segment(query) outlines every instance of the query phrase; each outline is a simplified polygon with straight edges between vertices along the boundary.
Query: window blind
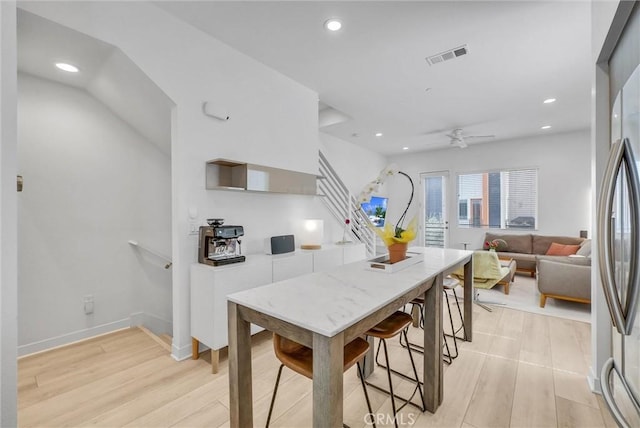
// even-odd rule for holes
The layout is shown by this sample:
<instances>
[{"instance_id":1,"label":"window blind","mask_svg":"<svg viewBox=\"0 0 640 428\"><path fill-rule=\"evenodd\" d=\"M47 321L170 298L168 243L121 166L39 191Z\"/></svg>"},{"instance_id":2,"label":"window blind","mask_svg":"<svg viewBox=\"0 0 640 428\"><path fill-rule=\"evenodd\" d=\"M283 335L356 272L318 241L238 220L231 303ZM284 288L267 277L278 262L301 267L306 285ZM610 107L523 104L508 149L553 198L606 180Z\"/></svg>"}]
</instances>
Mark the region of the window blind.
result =
<instances>
[{"instance_id":1,"label":"window blind","mask_svg":"<svg viewBox=\"0 0 640 428\"><path fill-rule=\"evenodd\" d=\"M537 169L515 169L468 174L459 174L458 179L458 218L459 226L493 228L514 228L535 229L536 225L538 196L537 187Z\"/></svg>"}]
</instances>

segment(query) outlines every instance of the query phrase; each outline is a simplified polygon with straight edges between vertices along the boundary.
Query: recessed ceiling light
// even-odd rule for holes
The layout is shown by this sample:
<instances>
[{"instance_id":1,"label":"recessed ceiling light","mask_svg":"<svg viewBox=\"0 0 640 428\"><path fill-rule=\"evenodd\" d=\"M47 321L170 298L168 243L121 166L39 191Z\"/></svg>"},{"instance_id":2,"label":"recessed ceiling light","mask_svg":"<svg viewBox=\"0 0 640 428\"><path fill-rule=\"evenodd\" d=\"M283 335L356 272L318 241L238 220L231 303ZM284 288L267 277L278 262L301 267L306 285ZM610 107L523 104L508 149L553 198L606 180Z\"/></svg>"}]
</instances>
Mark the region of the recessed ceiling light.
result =
<instances>
[{"instance_id":1,"label":"recessed ceiling light","mask_svg":"<svg viewBox=\"0 0 640 428\"><path fill-rule=\"evenodd\" d=\"M66 63L56 63L55 66L60 69L67 72L75 73L79 72L78 66L77 68L76 66Z\"/></svg>"},{"instance_id":2,"label":"recessed ceiling light","mask_svg":"<svg viewBox=\"0 0 640 428\"><path fill-rule=\"evenodd\" d=\"M402 150L409 150L409 147L403 147Z\"/></svg>"},{"instance_id":3,"label":"recessed ceiling light","mask_svg":"<svg viewBox=\"0 0 640 428\"><path fill-rule=\"evenodd\" d=\"M541 127L541 129L546 130L551 128L551 125L545 125Z\"/></svg>"},{"instance_id":4,"label":"recessed ceiling light","mask_svg":"<svg viewBox=\"0 0 640 428\"><path fill-rule=\"evenodd\" d=\"M549 104L554 102L557 100L554 98L549 98L542 101L546 104Z\"/></svg>"},{"instance_id":5,"label":"recessed ceiling light","mask_svg":"<svg viewBox=\"0 0 640 428\"><path fill-rule=\"evenodd\" d=\"M342 24L340 20L333 18L331 18L324 23L324 26L327 30L332 31L337 31L341 29L342 28Z\"/></svg>"},{"instance_id":6,"label":"recessed ceiling light","mask_svg":"<svg viewBox=\"0 0 640 428\"><path fill-rule=\"evenodd\" d=\"M374 135L377 137L382 137L383 135L383 134L379 132Z\"/></svg>"}]
</instances>

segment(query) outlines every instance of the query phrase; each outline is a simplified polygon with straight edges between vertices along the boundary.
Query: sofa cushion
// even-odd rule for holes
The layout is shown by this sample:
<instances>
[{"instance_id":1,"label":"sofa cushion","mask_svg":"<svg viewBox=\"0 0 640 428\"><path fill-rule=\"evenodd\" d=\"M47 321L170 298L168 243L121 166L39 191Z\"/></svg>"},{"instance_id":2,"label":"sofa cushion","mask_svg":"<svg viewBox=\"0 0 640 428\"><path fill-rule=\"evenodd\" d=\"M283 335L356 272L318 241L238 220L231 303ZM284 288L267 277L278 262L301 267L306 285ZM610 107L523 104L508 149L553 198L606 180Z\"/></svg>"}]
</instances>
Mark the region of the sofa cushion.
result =
<instances>
[{"instance_id":1,"label":"sofa cushion","mask_svg":"<svg viewBox=\"0 0 640 428\"><path fill-rule=\"evenodd\" d=\"M591 239L587 239L581 243L580 248L576 253L576 255L587 257L591 257Z\"/></svg>"},{"instance_id":2,"label":"sofa cushion","mask_svg":"<svg viewBox=\"0 0 640 428\"><path fill-rule=\"evenodd\" d=\"M549 247L545 255L566 256L576 254L580 247L580 245L566 245L553 242Z\"/></svg>"},{"instance_id":3,"label":"sofa cushion","mask_svg":"<svg viewBox=\"0 0 640 428\"><path fill-rule=\"evenodd\" d=\"M587 257L575 255L565 256L557 256L537 255L535 257L538 262L542 260L553 261L559 263L569 264L576 265L591 266L591 257Z\"/></svg>"},{"instance_id":4,"label":"sofa cushion","mask_svg":"<svg viewBox=\"0 0 640 428\"><path fill-rule=\"evenodd\" d=\"M499 252L498 255L503 258L510 258L516 261L518 269L532 270L535 270L536 262L536 255L530 254L517 253L507 252Z\"/></svg>"},{"instance_id":5,"label":"sofa cushion","mask_svg":"<svg viewBox=\"0 0 640 428\"><path fill-rule=\"evenodd\" d=\"M498 255L503 258L511 258L516 260L517 261L528 261L535 262L537 258L536 255L530 254L521 253L509 252L499 252Z\"/></svg>"},{"instance_id":6,"label":"sofa cushion","mask_svg":"<svg viewBox=\"0 0 640 428\"><path fill-rule=\"evenodd\" d=\"M501 234L485 233L485 249L489 249L486 243L493 240L498 239L505 241L508 246L504 249L499 249L500 252L505 251L515 253L525 253L532 254L532 234Z\"/></svg>"},{"instance_id":7,"label":"sofa cushion","mask_svg":"<svg viewBox=\"0 0 640 428\"><path fill-rule=\"evenodd\" d=\"M584 240L584 238L575 237L559 236L553 236L533 235L532 242L532 253L534 254L545 255L552 243L555 243L567 245L577 245L581 244Z\"/></svg>"}]
</instances>

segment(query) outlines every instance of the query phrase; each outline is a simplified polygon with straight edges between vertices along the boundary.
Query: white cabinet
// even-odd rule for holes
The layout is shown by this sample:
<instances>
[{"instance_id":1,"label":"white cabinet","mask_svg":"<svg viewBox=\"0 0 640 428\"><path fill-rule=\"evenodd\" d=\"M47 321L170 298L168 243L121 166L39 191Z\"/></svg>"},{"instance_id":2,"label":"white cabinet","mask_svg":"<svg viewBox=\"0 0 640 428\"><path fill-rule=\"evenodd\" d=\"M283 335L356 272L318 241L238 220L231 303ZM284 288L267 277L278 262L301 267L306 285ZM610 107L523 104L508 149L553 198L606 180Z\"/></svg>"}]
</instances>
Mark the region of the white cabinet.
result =
<instances>
[{"instance_id":1,"label":"white cabinet","mask_svg":"<svg viewBox=\"0 0 640 428\"><path fill-rule=\"evenodd\" d=\"M273 257L273 274L272 281L276 282L299 276L313 272L313 256L311 252L301 251L297 251L293 253L274 255Z\"/></svg>"},{"instance_id":2,"label":"white cabinet","mask_svg":"<svg viewBox=\"0 0 640 428\"><path fill-rule=\"evenodd\" d=\"M366 248L364 244L355 244L335 245L323 245L322 250L309 250L309 252L313 253L313 272L317 272L328 271L341 265L363 260L366 258Z\"/></svg>"},{"instance_id":3,"label":"white cabinet","mask_svg":"<svg viewBox=\"0 0 640 428\"><path fill-rule=\"evenodd\" d=\"M364 244L352 244L350 245L328 245L319 250L304 250L282 255L273 255L255 254L246 256L246 262L216 267L197 263L191 264L191 331L193 350L193 358L197 358L200 342L211 349L212 371L217 374L219 359L219 350L228 345L227 318L227 295L263 285L315 272L330 270L343 264L365 259L366 253ZM252 335L263 329L252 324Z\"/></svg>"},{"instance_id":4,"label":"white cabinet","mask_svg":"<svg viewBox=\"0 0 640 428\"><path fill-rule=\"evenodd\" d=\"M313 254L313 272L319 272L331 270L333 268L343 264L343 251L341 247L337 246L325 247L320 250L310 250Z\"/></svg>"},{"instance_id":5,"label":"white cabinet","mask_svg":"<svg viewBox=\"0 0 640 428\"><path fill-rule=\"evenodd\" d=\"M267 256L258 255L256 256L248 256L246 262L216 267L197 263L191 265L191 335L193 339L193 358L197 358L199 341L212 349L212 370L217 373L218 351L228 345L227 322L227 302L226 295L271 283L272 267L271 259ZM252 326L252 334L262 330L256 326Z\"/></svg>"}]
</instances>

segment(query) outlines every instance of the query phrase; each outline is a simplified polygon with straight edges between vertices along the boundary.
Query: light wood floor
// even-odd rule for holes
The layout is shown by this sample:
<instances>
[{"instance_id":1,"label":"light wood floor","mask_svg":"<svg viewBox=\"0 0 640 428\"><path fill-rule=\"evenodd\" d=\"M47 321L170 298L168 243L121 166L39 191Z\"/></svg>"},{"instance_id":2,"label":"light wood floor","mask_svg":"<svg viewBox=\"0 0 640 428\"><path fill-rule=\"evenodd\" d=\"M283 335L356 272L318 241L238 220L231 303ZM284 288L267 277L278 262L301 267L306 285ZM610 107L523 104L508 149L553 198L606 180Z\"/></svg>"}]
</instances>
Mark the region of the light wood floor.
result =
<instances>
[{"instance_id":1,"label":"light wood floor","mask_svg":"<svg viewBox=\"0 0 640 428\"><path fill-rule=\"evenodd\" d=\"M223 354L219 375L212 375L206 358L176 362L170 356L163 339L154 339L140 329L128 329L66 347L23 358L19 362L18 410L20 427L104 426L109 427L216 427L229 425L227 361ZM398 419L401 426L427 427L615 427L600 397L590 392L586 379L589 364L590 328L589 324L500 308L490 312L474 307L474 342L461 344L459 358L445 368L444 403L435 414L421 413L414 408L406 407ZM273 427L306 427L311 425L311 381L285 369L274 412ZM258 427L264 425L279 363L273 355L269 333L264 332L254 337L253 358L254 418ZM366 407L360 384L353 369L344 375L344 422L353 428L365 426ZM391 412L390 399L369 387L374 411L382 420ZM393 341L390 348L393 367L406 371L410 368L406 351ZM386 382L381 369L371 375L374 383ZM410 386L404 381L397 380L394 387L402 393ZM394 426L389 420L377 426ZM419 333L413 328L411 334L417 339Z\"/></svg>"}]
</instances>

